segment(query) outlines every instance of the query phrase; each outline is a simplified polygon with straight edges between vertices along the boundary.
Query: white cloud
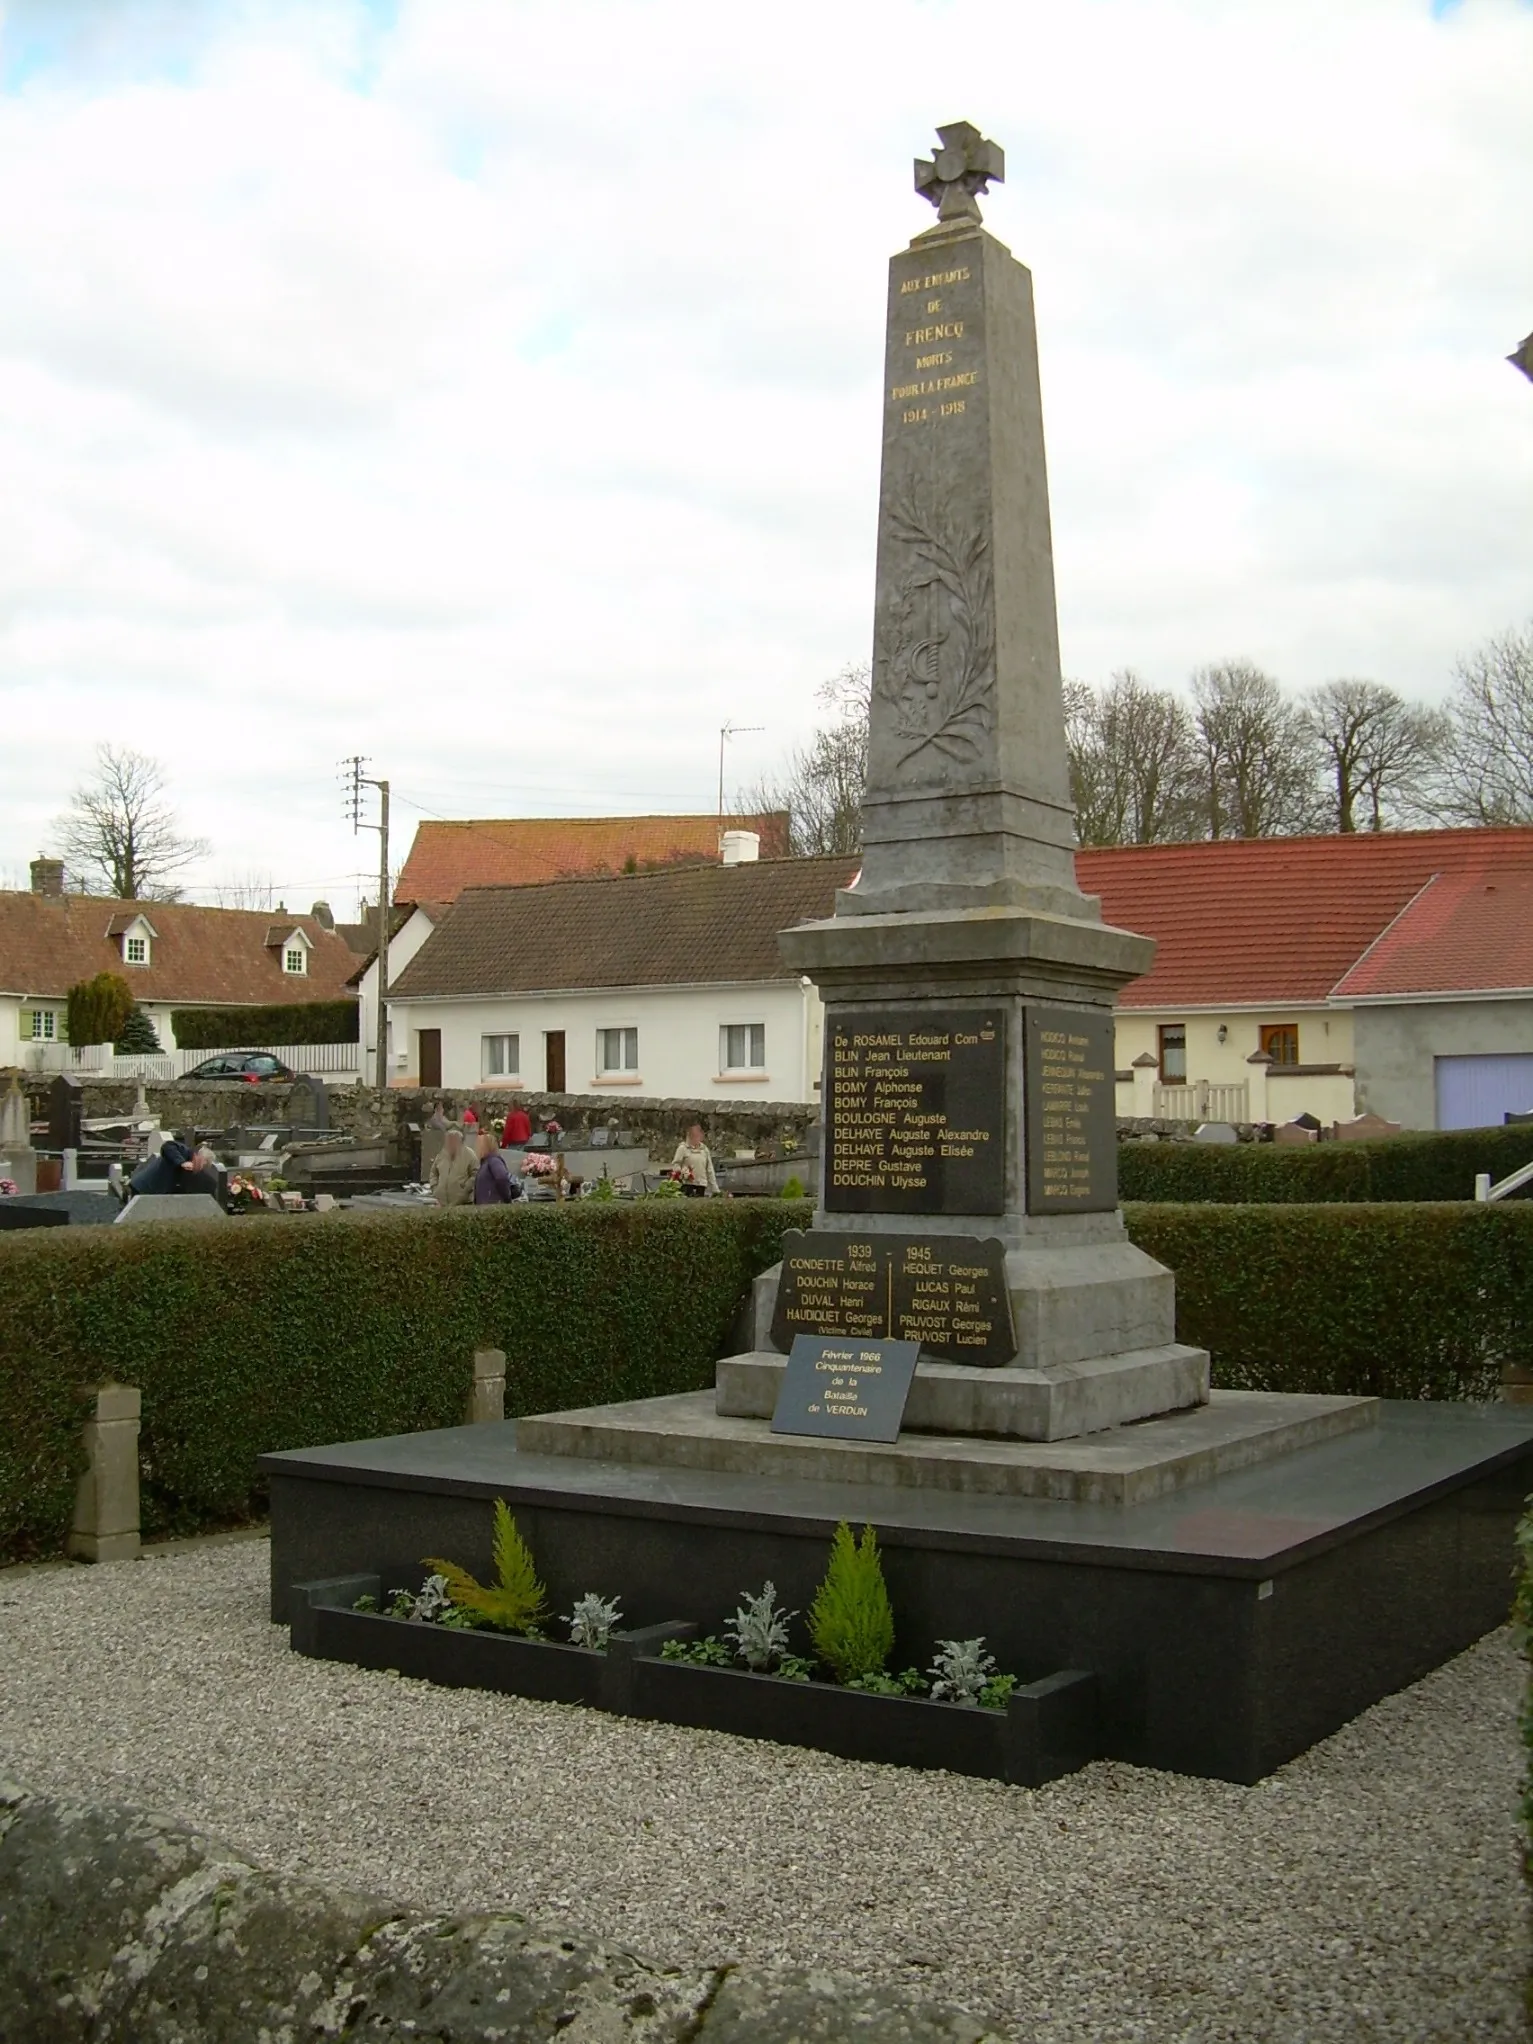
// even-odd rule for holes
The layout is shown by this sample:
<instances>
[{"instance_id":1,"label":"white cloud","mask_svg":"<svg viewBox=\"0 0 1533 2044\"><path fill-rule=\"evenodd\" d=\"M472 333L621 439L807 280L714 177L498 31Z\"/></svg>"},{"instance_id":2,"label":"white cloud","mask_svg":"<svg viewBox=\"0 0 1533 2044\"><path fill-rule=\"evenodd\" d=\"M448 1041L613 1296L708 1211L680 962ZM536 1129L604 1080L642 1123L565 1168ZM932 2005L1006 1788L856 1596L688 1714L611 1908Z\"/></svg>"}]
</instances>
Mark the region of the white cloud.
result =
<instances>
[{"instance_id":1,"label":"white cloud","mask_svg":"<svg viewBox=\"0 0 1533 2044\"><path fill-rule=\"evenodd\" d=\"M179 5L0 4L0 515L0 867L20 871L100 738L126 740L166 761L189 826L218 847L206 876L268 869L291 900L339 894L373 854L341 824L334 762L360 749L414 802L446 814L707 806L724 718L769 726L731 748L730 772L747 780L811 724L816 682L869 642L885 257L926 223L907 170L935 120L969 116L1007 145L1011 179L985 211L1037 279L1065 665L1079 675L1131 664L1166 682L1223 653L1249 653L1298 686L1347 671L1438 694L1455 652L1527 613L1533 395L1501 358L1533 321L1523 273L1533 10L1515 0L1470 0L1443 18L1400 0L1103 0L1062 10L1037 0L891 0L724 10L692 0L570 0L554 10L502 0L278 0Z\"/></svg>"}]
</instances>

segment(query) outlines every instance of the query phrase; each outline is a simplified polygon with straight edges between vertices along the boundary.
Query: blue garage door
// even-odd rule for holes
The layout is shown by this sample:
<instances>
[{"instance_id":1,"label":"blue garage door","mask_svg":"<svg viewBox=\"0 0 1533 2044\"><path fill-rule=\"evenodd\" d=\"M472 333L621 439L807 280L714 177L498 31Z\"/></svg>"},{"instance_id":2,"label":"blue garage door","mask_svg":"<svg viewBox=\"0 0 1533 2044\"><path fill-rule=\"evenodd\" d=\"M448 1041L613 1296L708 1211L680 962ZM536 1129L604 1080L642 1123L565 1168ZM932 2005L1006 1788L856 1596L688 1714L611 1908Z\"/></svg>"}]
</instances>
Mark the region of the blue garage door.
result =
<instances>
[{"instance_id":1,"label":"blue garage door","mask_svg":"<svg viewBox=\"0 0 1533 2044\"><path fill-rule=\"evenodd\" d=\"M1533 1110L1533 1053L1440 1057L1435 1059L1436 1101L1436 1124L1439 1129L1500 1126L1506 1113Z\"/></svg>"}]
</instances>

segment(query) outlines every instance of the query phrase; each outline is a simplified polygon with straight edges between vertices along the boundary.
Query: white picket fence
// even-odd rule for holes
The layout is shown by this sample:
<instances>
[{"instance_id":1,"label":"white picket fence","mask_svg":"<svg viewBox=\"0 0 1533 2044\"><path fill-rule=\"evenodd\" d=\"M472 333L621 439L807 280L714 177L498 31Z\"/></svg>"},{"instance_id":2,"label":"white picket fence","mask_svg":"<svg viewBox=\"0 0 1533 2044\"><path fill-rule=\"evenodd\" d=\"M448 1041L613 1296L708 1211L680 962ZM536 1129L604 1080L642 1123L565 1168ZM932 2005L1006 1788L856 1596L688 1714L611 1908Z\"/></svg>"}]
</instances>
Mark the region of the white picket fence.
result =
<instances>
[{"instance_id":1,"label":"white picket fence","mask_svg":"<svg viewBox=\"0 0 1533 2044\"><path fill-rule=\"evenodd\" d=\"M1199 1080L1169 1085L1157 1082L1154 1089L1153 1114L1155 1118L1200 1124L1208 1122L1244 1123L1249 1120L1248 1088L1245 1082L1222 1084Z\"/></svg>"},{"instance_id":2,"label":"white picket fence","mask_svg":"<svg viewBox=\"0 0 1533 2044\"><path fill-rule=\"evenodd\" d=\"M247 1042L222 1048L187 1048L152 1054L117 1055L110 1044L92 1046L30 1045L25 1053L30 1069L49 1073L65 1072L84 1077L143 1080L147 1083L172 1083L206 1059L251 1051L268 1051L296 1072L313 1074L342 1083L360 1077L361 1045L354 1043L303 1045L279 1045Z\"/></svg>"}]
</instances>

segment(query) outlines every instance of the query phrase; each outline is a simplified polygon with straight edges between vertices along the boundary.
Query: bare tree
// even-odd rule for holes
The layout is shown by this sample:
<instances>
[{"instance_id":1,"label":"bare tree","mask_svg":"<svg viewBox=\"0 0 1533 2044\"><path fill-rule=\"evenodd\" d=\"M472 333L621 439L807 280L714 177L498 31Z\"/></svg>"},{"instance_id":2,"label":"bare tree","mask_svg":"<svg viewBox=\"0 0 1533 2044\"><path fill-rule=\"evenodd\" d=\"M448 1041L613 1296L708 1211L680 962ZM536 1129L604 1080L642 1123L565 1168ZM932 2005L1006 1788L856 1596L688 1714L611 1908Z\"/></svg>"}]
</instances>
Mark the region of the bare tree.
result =
<instances>
[{"instance_id":1,"label":"bare tree","mask_svg":"<svg viewBox=\"0 0 1533 2044\"><path fill-rule=\"evenodd\" d=\"M1079 838L1083 844L1167 842L1198 834L1198 760L1188 708L1172 691L1152 688L1131 670L1120 670L1100 692L1074 681L1065 688L1066 731Z\"/></svg>"},{"instance_id":2,"label":"bare tree","mask_svg":"<svg viewBox=\"0 0 1533 2044\"><path fill-rule=\"evenodd\" d=\"M175 899L179 893L172 878L209 849L204 841L180 836L174 814L164 798L165 783L158 763L130 749L104 744L97 748L95 775L76 790L69 809L57 826L57 839L66 860L84 884L123 899Z\"/></svg>"},{"instance_id":3,"label":"bare tree","mask_svg":"<svg viewBox=\"0 0 1533 2044\"><path fill-rule=\"evenodd\" d=\"M252 870L247 870L229 880L216 884L210 889L214 905L226 908L269 911L275 907L275 883L269 873L263 875Z\"/></svg>"},{"instance_id":4,"label":"bare tree","mask_svg":"<svg viewBox=\"0 0 1533 2044\"><path fill-rule=\"evenodd\" d=\"M1445 822L1472 825L1533 824L1533 625L1522 631L1510 630L1492 638L1456 663L1453 693L1448 703L1449 735L1434 802L1435 813Z\"/></svg>"},{"instance_id":5,"label":"bare tree","mask_svg":"<svg viewBox=\"0 0 1533 2044\"><path fill-rule=\"evenodd\" d=\"M849 664L819 687L818 698L832 714L832 721L821 727L807 745L794 750L781 777L762 779L736 799L736 813L757 814L786 809L789 815L789 850L795 856L856 852L862 842L862 803L866 780L871 676L868 666Z\"/></svg>"},{"instance_id":6,"label":"bare tree","mask_svg":"<svg viewBox=\"0 0 1533 2044\"><path fill-rule=\"evenodd\" d=\"M1200 774L1201 824L1207 837L1264 837L1294 834L1323 827L1316 742L1301 709L1285 695L1279 683L1249 662L1233 661L1203 667L1193 677L1193 723Z\"/></svg>"},{"instance_id":7,"label":"bare tree","mask_svg":"<svg viewBox=\"0 0 1533 2044\"><path fill-rule=\"evenodd\" d=\"M1389 822L1420 814L1431 777L1448 748L1448 721L1442 714L1408 703L1392 689L1370 680L1347 678L1326 682L1310 692L1304 706L1305 720L1321 755L1330 789L1330 821L1341 834L1364 828L1378 832Z\"/></svg>"}]
</instances>

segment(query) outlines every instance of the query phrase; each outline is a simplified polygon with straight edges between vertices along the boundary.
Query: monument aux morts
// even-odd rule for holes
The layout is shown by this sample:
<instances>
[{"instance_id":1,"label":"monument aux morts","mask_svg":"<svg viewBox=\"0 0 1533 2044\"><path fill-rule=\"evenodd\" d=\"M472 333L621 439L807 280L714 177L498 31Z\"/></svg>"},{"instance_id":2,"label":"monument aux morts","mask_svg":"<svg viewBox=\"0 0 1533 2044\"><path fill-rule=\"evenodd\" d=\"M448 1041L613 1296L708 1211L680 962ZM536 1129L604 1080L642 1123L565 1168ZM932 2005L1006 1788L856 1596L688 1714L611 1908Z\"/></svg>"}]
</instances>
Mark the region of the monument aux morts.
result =
<instances>
[{"instance_id":1,"label":"monument aux morts","mask_svg":"<svg viewBox=\"0 0 1533 2044\"><path fill-rule=\"evenodd\" d=\"M926 1662L938 1640L979 1637L1028 1684L1007 1707L1016 1737L1068 1746L1005 1776L1035 1781L1093 1754L1249 1782L1505 1620L1514 1525L1533 1476L1533 1413L1209 1388L1209 1357L1176 1339L1174 1278L1128 1241L1116 1197L1112 1014L1116 991L1150 964L1150 941L1107 925L1075 882L1034 313L1030 275L982 225L977 201L1004 171L999 147L957 123L915 173L938 216L889 264L865 862L831 918L783 933L785 959L820 985L826 1007L819 1205L748 1302L752 1346L719 1362L712 1390L262 1457L272 1494L272 1607L306 1652L359 1581L431 1553L488 1561L492 1501L508 1501L560 1611L594 1588L652 1643L607 1686L608 1706L886 1758L911 1758L893 1729L865 1748L866 1697L813 1684L654 1663L668 1623L715 1633L745 1589L770 1578L788 1607L810 1605L837 1522L875 1526L895 1611L897 1665ZM461 1650L504 1668L512 1651L476 1634ZM395 1634L367 1651L400 1664ZM688 1715L728 1692L726 1716Z\"/></svg>"}]
</instances>

